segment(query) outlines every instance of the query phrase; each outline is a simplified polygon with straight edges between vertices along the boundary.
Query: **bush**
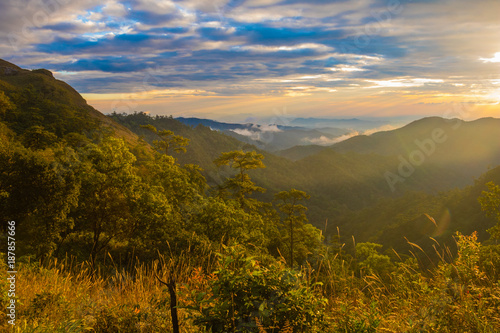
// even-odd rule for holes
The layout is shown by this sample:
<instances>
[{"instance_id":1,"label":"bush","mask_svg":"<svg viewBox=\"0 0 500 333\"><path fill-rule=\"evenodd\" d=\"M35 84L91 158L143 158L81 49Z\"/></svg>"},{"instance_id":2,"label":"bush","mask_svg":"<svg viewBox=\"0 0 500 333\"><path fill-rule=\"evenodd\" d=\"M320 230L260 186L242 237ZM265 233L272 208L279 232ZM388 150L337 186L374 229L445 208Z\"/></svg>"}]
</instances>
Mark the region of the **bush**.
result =
<instances>
[{"instance_id":1,"label":"bush","mask_svg":"<svg viewBox=\"0 0 500 333\"><path fill-rule=\"evenodd\" d=\"M323 313L327 301L315 293L313 289L305 283L300 273L287 269L282 262L274 262L266 268L253 258L247 256L243 251L243 247L226 247L224 254L219 254L218 269L215 273L215 278L209 282L208 293L200 292L192 296L194 305L187 307L194 313L194 324L213 332L275 332L287 326L295 332L325 332L325 319Z\"/></svg>"}]
</instances>

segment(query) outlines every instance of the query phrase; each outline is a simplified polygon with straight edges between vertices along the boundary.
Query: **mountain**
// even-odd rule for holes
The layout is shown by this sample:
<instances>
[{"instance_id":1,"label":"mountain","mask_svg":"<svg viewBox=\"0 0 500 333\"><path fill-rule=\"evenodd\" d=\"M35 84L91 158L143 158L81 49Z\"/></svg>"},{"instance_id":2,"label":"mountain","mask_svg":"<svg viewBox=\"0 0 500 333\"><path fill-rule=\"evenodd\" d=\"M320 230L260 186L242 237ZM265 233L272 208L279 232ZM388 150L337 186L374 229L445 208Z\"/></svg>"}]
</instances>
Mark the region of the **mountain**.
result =
<instances>
[{"instance_id":1,"label":"mountain","mask_svg":"<svg viewBox=\"0 0 500 333\"><path fill-rule=\"evenodd\" d=\"M397 198L380 198L374 205L355 212L348 213L338 219L336 225L332 224L327 234L336 235L338 225L342 241L349 245L352 244L351 235L355 238L356 242L372 242L382 244L388 249L392 248L399 253L408 253L412 248L408 241L419 245L427 254L432 255L436 253L434 247L440 250L447 246L453 250L457 248L453 237L457 231L467 235L477 231L479 239L483 241L489 239L489 234L486 230L494 226L497 222L495 218L486 216L482 211L478 199L487 188L486 183L493 182L500 185L500 166L488 171L476 179L474 184L461 189L447 191L434 195L421 192L408 192ZM419 255L423 253L417 251Z\"/></svg>"},{"instance_id":2,"label":"mountain","mask_svg":"<svg viewBox=\"0 0 500 333\"><path fill-rule=\"evenodd\" d=\"M115 113L107 117L88 105L76 91L64 82L57 80L46 70L25 70L7 62L0 60L0 120L16 133L21 141L31 145L28 134L36 133L36 139L44 138L70 143L76 134L91 139L111 130L117 136L125 138L134 150L140 142L140 136L150 143L157 137L139 125L151 124L160 129L166 129L191 140L186 154L173 154L181 164L195 164L201 166L210 185L217 185L230 174L226 169L219 170L212 162L223 152L238 150L255 150L264 155L265 169L251 170L249 174L256 184L268 190L257 198L268 201L272 200L275 193L292 188L305 191L310 195L308 217L312 224L323 229L327 219L330 234L335 234L337 225L349 236L354 234L361 240L372 240L402 246L401 235L425 236L430 222L423 214L427 213L439 219L445 206L454 215L465 217L452 223L449 232L456 229L471 230L477 224L482 226L489 225L480 218L475 201L480 194L480 186L459 195L454 188L469 185L490 167L500 165L499 119L485 118L470 122L432 117L419 120L399 129L354 137L329 147L315 145L293 147L276 155L225 134L227 130L211 130L211 126L218 123L209 121L205 124L187 125L171 117L152 117L142 113L128 115ZM282 128L275 126L273 134L302 129L298 128ZM264 127L249 125L256 132L265 133ZM326 132L324 126L310 131ZM239 128L249 130L248 125ZM390 243L397 238L397 244Z\"/></svg>"},{"instance_id":3,"label":"mountain","mask_svg":"<svg viewBox=\"0 0 500 333\"><path fill-rule=\"evenodd\" d=\"M318 128L313 128L272 124L260 124L248 123L244 124L226 123L207 119L195 118L186 118L180 117L175 119L184 124L194 127L201 125L208 127L213 130L216 130L233 137L241 141L255 146L261 149L273 152L293 147L297 145L309 145L314 144L326 146L334 143L352 133L352 130L345 128L328 127Z\"/></svg>"},{"instance_id":4,"label":"mountain","mask_svg":"<svg viewBox=\"0 0 500 333\"><path fill-rule=\"evenodd\" d=\"M309 118L295 118L289 121L289 125L296 126L300 126L310 128L335 127L340 128L351 129L359 131L363 131L372 129L380 127L385 125L389 125L391 122L380 120L363 120L355 118L347 119L316 118L311 117Z\"/></svg>"},{"instance_id":5,"label":"mountain","mask_svg":"<svg viewBox=\"0 0 500 333\"><path fill-rule=\"evenodd\" d=\"M125 139L131 145L136 145L138 137L125 127L119 125L86 103L80 94L69 85L62 81L56 80L51 72L44 69L26 70L4 60L0 60L0 93L2 97L4 110L0 113L0 120L13 125L12 129L18 134L22 134L31 129L33 131L35 126L39 126L61 139L65 138L69 139L68 134L73 133L90 136L97 130L105 128L112 131L117 135Z\"/></svg>"},{"instance_id":6,"label":"mountain","mask_svg":"<svg viewBox=\"0 0 500 333\"><path fill-rule=\"evenodd\" d=\"M328 148L323 146L315 145L299 145L283 150L275 152L278 155L289 159L293 161L296 161L304 158L318 153Z\"/></svg>"},{"instance_id":7,"label":"mountain","mask_svg":"<svg viewBox=\"0 0 500 333\"><path fill-rule=\"evenodd\" d=\"M181 163L192 163L200 165L205 171L205 175L211 184L220 183L227 175L216 168L212 161L222 152L241 149L256 150L264 155L266 168L252 171L251 176L258 185L269 190L260 197L266 200L272 199L273 194L291 187L305 191L311 195L309 207L309 217L312 224L321 228L327 218L331 224L343 223L338 217L352 210L359 210L376 204L380 198L395 198L403 196L407 191L420 191L430 195L471 184L490 164L495 166L495 149L497 142L491 134L498 121L491 119L475 122L473 128L462 134L471 137L481 137L490 154L485 154L481 158L468 160L472 151L463 152L451 146L445 149L455 149L450 153L459 164L447 163L433 163L432 154L421 165L413 166L406 150L417 141L429 144L425 137L429 132L432 138L433 129L440 128L444 131L450 129L441 125L452 123L440 118L429 118L392 131L378 133L370 136L360 136L347 140L351 149L341 149L343 142L331 147L311 146L299 146L280 152L280 156L261 150L257 147L201 125L194 127L188 126L170 117L153 117L139 113L134 115L111 115L113 119L152 142L155 137L139 126L150 123L159 129L168 129L191 140L187 153L175 155ZM366 150L362 150L363 144L358 147L360 151L355 151L354 143L365 140ZM439 143L445 146L446 142L436 143L435 155L440 151ZM456 139L449 133L449 142L453 143ZM460 122L466 130L470 123ZM479 134L489 132L485 138ZM441 135L433 139L443 140ZM401 162L402 157L406 162Z\"/></svg>"},{"instance_id":8,"label":"mountain","mask_svg":"<svg viewBox=\"0 0 500 333\"><path fill-rule=\"evenodd\" d=\"M246 148L246 144L232 137L226 135L216 130L212 130L208 127L201 124L193 125L188 125L178 120L171 117L161 116L152 117L144 113L124 114L118 114L114 113L108 116L115 122L129 129L138 135L144 137L147 142L151 143L159 138L148 130L140 126L150 124L154 126L159 130L171 130L176 134L184 137L190 140L186 153L173 153L173 156L177 158L181 164L194 164L199 165L205 170L205 176L210 184L215 184L221 182L221 178L213 161L223 152L238 150Z\"/></svg>"},{"instance_id":9,"label":"mountain","mask_svg":"<svg viewBox=\"0 0 500 333\"><path fill-rule=\"evenodd\" d=\"M221 131L239 129L246 129L252 126L251 124L226 123L213 120L193 117L186 118L184 117L176 117L175 119L184 124L194 127L201 125L208 127L212 129Z\"/></svg>"},{"instance_id":10,"label":"mountain","mask_svg":"<svg viewBox=\"0 0 500 333\"><path fill-rule=\"evenodd\" d=\"M490 167L500 164L500 141L497 136L500 131L500 119L490 118L484 118L469 122L457 119L445 119L437 117L429 117L411 123L401 128L392 131L378 132L369 136L362 135L354 137L334 145L332 149L338 152L356 152L362 154L376 154L392 158L396 158L411 169L434 167L445 169L456 176L455 186L462 186L471 184L474 178L486 171ZM398 170L392 170L394 174L399 176Z\"/></svg>"}]
</instances>

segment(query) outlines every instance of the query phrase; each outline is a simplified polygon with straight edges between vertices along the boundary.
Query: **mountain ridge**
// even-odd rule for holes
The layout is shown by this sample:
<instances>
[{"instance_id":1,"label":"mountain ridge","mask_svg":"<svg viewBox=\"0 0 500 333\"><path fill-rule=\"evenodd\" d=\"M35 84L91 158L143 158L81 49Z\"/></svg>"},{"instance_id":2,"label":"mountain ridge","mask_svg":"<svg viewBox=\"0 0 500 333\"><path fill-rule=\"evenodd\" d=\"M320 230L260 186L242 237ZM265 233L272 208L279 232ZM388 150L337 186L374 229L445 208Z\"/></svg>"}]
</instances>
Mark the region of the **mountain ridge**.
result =
<instances>
[{"instance_id":1,"label":"mountain ridge","mask_svg":"<svg viewBox=\"0 0 500 333\"><path fill-rule=\"evenodd\" d=\"M422 119L411 123L400 129L375 133L370 136L357 136L327 148L313 146L317 151L304 158L295 161L260 150L256 147L202 125L192 127L170 117L151 117L142 113L127 115L113 114L107 117L87 104L78 92L65 83L57 80L42 70L22 70L13 76L0 73L0 92L19 103L17 111L8 111L2 120L17 125L23 122L25 127L15 127L20 135L30 126L41 124L64 136L70 125L63 116L55 128L51 118L54 110L69 118L75 131L79 131L89 116L97 118L100 123L112 128L117 136L127 138L133 146L142 136L151 143L156 137L138 125L152 124L159 129L171 130L175 133L191 139L187 154L173 156L182 164L198 164L205 170L205 176L212 180L211 185L217 185L229 175L218 169L212 162L221 152L236 150L255 150L265 156L264 163L267 167L250 173L255 182L269 191L260 197L271 201L275 193L292 188L305 191L311 195L309 210L310 222L319 227L323 226L327 218L334 226L339 217L350 211L355 211L371 206L381 198L397 198L409 191L422 191L431 194L469 185L487 169L488 165L495 166L499 164L500 150L497 138L500 130L500 119L487 118L469 122L432 117ZM414 167L410 174L401 175L402 158L407 169L414 151L426 159ZM424 142L434 139L435 150L427 155L414 141ZM436 128L443 130L448 137L444 142L436 142L433 132ZM389 172L402 179L392 190L386 176ZM460 137L467 138L470 142L466 143ZM307 152L308 147L298 148Z\"/></svg>"},{"instance_id":2,"label":"mountain ridge","mask_svg":"<svg viewBox=\"0 0 500 333\"><path fill-rule=\"evenodd\" d=\"M93 119L106 128L110 129L125 140L129 145L137 145L139 137L126 128L114 122L108 117L90 105L75 89L65 82L55 78L51 72L45 69L38 69L30 70L21 68L7 61L0 59L0 89L5 95L7 100L11 102L25 115L28 109L33 110L29 112L34 119L26 122L24 129L18 127L18 131L24 131L30 126L41 125L45 127L50 127L52 118L67 121L67 116L76 117L74 126L76 132L83 131L86 127L78 129L77 121L89 122ZM44 110L35 110L44 104ZM58 127L65 127L62 122Z\"/></svg>"}]
</instances>

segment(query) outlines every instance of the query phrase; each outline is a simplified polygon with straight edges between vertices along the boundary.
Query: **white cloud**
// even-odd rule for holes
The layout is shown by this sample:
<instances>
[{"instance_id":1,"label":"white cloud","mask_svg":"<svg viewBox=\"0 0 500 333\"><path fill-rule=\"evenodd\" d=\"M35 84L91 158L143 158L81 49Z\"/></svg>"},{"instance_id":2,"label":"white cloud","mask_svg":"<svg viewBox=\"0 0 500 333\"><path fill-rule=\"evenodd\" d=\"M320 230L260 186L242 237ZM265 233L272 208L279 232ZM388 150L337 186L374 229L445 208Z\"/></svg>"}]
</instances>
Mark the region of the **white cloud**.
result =
<instances>
[{"instance_id":1,"label":"white cloud","mask_svg":"<svg viewBox=\"0 0 500 333\"><path fill-rule=\"evenodd\" d=\"M364 135L370 135L376 133L376 132L387 131L393 130L398 128L397 126L389 125L384 125L382 126L364 131L363 134Z\"/></svg>"},{"instance_id":2,"label":"white cloud","mask_svg":"<svg viewBox=\"0 0 500 333\"><path fill-rule=\"evenodd\" d=\"M486 63L496 63L500 62L500 52L496 52L494 56L495 57L489 58L481 58L479 59Z\"/></svg>"},{"instance_id":3,"label":"white cloud","mask_svg":"<svg viewBox=\"0 0 500 333\"><path fill-rule=\"evenodd\" d=\"M110 1L103 7L102 12L104 15L111 16L120 17L124 16L127 12L127 10L124 5L116 1Z\"/></svg>"},{"instance_id":4,"label":"white cloud","mask_svg":"<svg viewBox=\"0 0 500 333\"><path fill-rule=\"evenodd\" d=\"M352 66L338 66L340 67L334 67L329 69L332 71L337 71L348 72L365 71L365 69Z\"/></svg>"},{"instance_id":5,"label":"white cloud","mask_svg":"<svg viewBox=\"0 0 500 333\"><path fill-rule=\"evenodd\" d=\"M172 1L168 0L156 1L158 0L139 0L134 8L136 10L140 10L150 12L161 15L176 13L177 9L175 5Z\"/></svg>"},{"instance_id":6,"label":"white cloud","mask_svg":"<svg viewBox=\"0 0 500 333\"><path fill-rule=\"evenodd\" d=\"M360 133L356 131L352 132L338 137L332 138L322 135L323 136L312 138L306 138L302 140L306 143L324 146L332 145L339 142L344 141L352 137L359 135Z\"/></svg>"},{"instance_id":7,"label":"white cloud","mask_svg":"<svg viewBox=\"0 0 500 333\"><path fill-rule=\"evenodd\" d=\"M248 129L233 129L230 131L232 131L237 134L248 137L254 140L259 140L260 138L260 133L255 131L252 131Z\"/></svg>"},{"instance_id":8,"label":"white cloud","mask_svg":"<svg viewBox=\"0 0 500 333\"><path fill-rule=\"evenodd\" d=\"M441 79L432 79L414 78L411 79L402 79L380 80L366 80L366 82L374 83L376 85L365 87L366 88L392 87L417 87L425 85L425 84L442 83L445 81Z\"/></svg>"},{"instance_id":9,"label":"white cloud","mask_svg":"<svg viewBox=\"0 0 500 333\"><path fill-rule=\"evenodd\" d=\"M275 124L269 125L263 125L253 124L251 128L237 129L230 130L240 135L242 135L250 138L257 141L262 139L262 135L268 133L275 133L282 132L282 130L278 128L279 127Z\"/></svg>"},{"instance_id":10,"label":"white cloud","mask_svg":"<svg viewBox=\"0 0 500 333\"><path fill-rule=\"evenodd\" d=\"M284 130L279 129L277 125L275 124L271 124L273 125L255 125L251 128L253 128L261 132L281 132Z\"/></svg>"}]
</instances>

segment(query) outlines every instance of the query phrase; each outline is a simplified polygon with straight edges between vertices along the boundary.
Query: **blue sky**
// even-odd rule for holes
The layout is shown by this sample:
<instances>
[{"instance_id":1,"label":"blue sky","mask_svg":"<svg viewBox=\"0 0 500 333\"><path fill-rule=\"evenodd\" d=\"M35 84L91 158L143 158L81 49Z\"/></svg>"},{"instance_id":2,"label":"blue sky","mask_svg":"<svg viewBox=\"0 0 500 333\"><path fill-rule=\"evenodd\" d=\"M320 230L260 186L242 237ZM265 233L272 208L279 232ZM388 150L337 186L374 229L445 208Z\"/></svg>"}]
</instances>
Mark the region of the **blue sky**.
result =
<instances>
[{"instance_id":1,"label":"blue sky","mask_svg":"<svg viewBox=\"0 0 500 333\"><path fill-rule=\"evenodd\" d=\"M0 57L26 68L46 68L52 70L56 77L74 86L90 103L103 112L126 112L141 111L178 116L196 116L227 120L243 120L249 117L292 117L307 116L330 117L416 117L432 115L471 118L500 115L500 2L496 0L467 1L463 0L332 0L233 0L127 0L5 0L0 3Z\"/></svg>"}]
</instances>

